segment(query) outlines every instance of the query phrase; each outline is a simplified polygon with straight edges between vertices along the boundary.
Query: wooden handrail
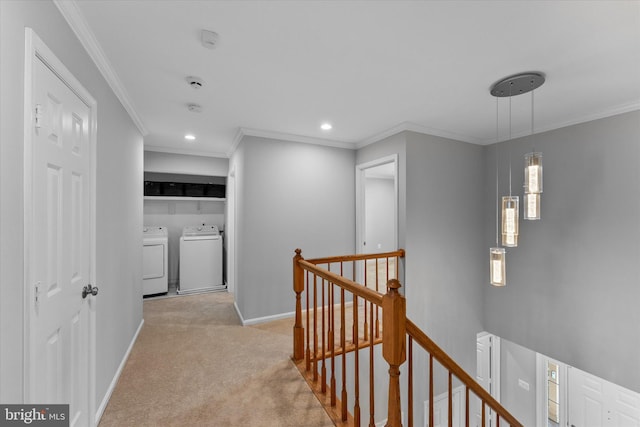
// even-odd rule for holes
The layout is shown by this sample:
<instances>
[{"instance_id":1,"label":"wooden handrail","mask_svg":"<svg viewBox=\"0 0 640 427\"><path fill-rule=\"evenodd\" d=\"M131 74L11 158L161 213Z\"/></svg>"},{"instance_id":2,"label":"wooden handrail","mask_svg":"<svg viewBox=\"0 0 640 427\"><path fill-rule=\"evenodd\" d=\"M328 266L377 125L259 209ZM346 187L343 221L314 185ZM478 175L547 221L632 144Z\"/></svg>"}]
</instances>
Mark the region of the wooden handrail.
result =
<instances>
[{"instance_id":1,"label":"wooden handrail","mask_svg":"<svg viewBox=\"0 0 640 427\"><path fill-rule=\"evenodd\" d=\"M369 347L369 426L375 426L374 398L374 345L382 341L382 356L388 364L389 385L386 427L401 427L400 366L409 358L408 382L408 415L409 427L413 427L413 364L414 342L428 354L429 365L428 406L425 419L432 426L434 419L434 397L433 368L435 359L448 373L448 419L451 426L453 403L452 386L453 376L465 386L465 425L469 426L470 393L480 399L483 426L486 406L495 412L498 425L502 419L514 427L523 426L511 414L406 316L406 300L398 291L401 285L397 278L399 259L405 255L405 250L375 254L363 254L329 257L306 260L302 257L300 249L296 249L296 254L293 260L294 291L296 295L293 353L292 358L320 400L325 402L325 408L336 425L361 426L360 399L359 349ZM348 413L346 382L346 354L353 351L354 374L353 381L353 414ZM335 356L342 356L340 400L337 399L336 369ZM353 299L351 320L345 317L345 292L350 292ZM306 291L306 339L302 320L301 293ZM364 286L355 281L356 268L364 265ZM351 263L352 279L344 278L343 263ZM382 331L380 340L377 312L382 309ZM375 290L369 287L369 279L375 266ZM339 345L336 349L336 323L340 319ZM327 385L326 358L330 361L331 377ZM386 283L386 291L384 295L378 292L378 286ZM339 304L335 306L334 286L339 292ZM339 274L329 271L334 264L339 264ZM359 319L359 309L363 310L363 323ZM395 271L390 272L391 262L395 262ZM347 330L352 335L347 345ZM313 298L313 307L310 307L310 293ZM310 340L314 348L310 352ZM319 361L322 366L318 375ZM374 330L374 309L375 313L375 335ZM375 264L367 260L375 260Z\"/></svg>"},{"instance_id":2,"label":"wooden handrail","mask_svg":"<svg viewBox=\"0 0 640 427\"><path fill-rule=\"evenodd\" d=\"M403 257L406 255L404 249L398 249L400 250L390 252L367 254L354 254L348 255L319 258L309 259L305 261L315 264L329 264L343 262L347 262L372 259Z\"/></svg>"},{"instance_id":3,"label":"wooden handrail","mask_svg":"<svg viewBox=\"0 0 640 427\"><path fill-rule=\"evenodd\" d=\"M359 297L363 298L368 301L380 306L382 305L382 297L383 295L371 289L365 287L352 280L346 278L322 268L307 260L299 260L297 264L307 270L316 275L327 280Z\"/></svg>"},{"instance_id":4,"label":"wooden handrail","mask_svg":"<svg viewBox=\"0 0 640 427\"><path fill-rule=\"evenodd\" d=\"M410 320L406 319L406 331L413 339L417 343L427 351L431 355L446 369L456 377L472 392L479 398L488 404L501 418L506 421L513 427L522 426L522 424L514 417L480 385L443 350L434 342L419 328Z\"/></svg>"}]
</instances>

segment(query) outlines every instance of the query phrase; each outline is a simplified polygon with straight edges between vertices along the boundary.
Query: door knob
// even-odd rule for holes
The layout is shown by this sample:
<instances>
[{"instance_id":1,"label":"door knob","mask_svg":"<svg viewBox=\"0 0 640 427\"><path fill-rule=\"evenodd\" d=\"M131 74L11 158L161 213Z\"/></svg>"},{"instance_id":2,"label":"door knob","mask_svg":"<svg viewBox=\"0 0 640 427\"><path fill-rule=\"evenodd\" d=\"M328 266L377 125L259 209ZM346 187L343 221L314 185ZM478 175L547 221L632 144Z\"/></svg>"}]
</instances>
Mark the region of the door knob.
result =
<instances>
[{"instance_id":1,"label":"door knob","mask_svg":"<svg viewBox=\"0 0 640 427\"><path fill-rule=\"evenodd\" d=\"M96 296L98 293L98 287L94 287L90 284L89 284L85 286L82 291L82 298L84 299L90 294L94 296Z\"/></svg>"}]
</instances>

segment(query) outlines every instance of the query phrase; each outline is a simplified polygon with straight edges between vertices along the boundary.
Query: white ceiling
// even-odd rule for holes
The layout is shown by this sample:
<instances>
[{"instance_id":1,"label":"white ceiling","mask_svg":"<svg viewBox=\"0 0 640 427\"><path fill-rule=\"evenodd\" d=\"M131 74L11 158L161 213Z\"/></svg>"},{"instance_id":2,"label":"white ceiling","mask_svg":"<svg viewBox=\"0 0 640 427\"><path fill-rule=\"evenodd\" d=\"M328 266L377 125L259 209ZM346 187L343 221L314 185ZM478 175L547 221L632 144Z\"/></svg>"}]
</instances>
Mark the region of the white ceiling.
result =
<instances>
[{"instance_id":1,"label":"white ceiling","mask_svg":"<svg viewBox=\"0 0 640 427\"><path fill-rule=\"evenodd\" d=\"M535 127L537 132L640 108L640 1L148 1L84 0L71 3L57 1L62 12L75 11L75 20L70 22L83 41L113 72L110 80L146 135L145 147L161 151L228 156L241 134L272 136L356 148L404 128L480 144L496 141L496 99L489 94L489 86L501 78L524 71L542 71L548 81L535 92ZM512 136L525 135L531 131L529 94L512 98ZM218 47L210 51L199 43L201 29L213 30L220 35ZM205 87L196 91L184 79L192 74L205 80ZM500 122L506 123L508 100L500 99ZM203 113L188 112L188 102L203 105ZM324 120L333 123L332 131L322 131L319 126ZM198 139L190 143L184 141L185 133L193 133ZM500 140L508 138L508 127L501 126Z\"/></svg>"}]
</instances>

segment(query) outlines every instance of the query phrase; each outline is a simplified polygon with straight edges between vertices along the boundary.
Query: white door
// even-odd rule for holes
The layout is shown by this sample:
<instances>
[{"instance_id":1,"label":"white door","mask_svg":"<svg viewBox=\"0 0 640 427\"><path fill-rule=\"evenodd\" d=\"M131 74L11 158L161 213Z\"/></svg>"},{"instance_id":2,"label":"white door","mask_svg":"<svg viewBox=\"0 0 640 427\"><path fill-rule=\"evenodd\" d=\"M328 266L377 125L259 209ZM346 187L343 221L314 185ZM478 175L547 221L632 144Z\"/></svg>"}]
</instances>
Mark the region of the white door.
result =
<instances>
[{"instance_id":1,"label":"white door","mask_svg":"<svg viewBox=\"0 0 640 427\"><path fill-rule=\"evenodd\" d=\"M477 341L476 346L477 350L476 381L493 397L499 401L499 353L500 349L499 342L499 337L486 333L480 333L477 337ZM473 412L475 415L475 425L478 426L482 425L481 418L481 401L477 398L473 398L472 404ZM485 406L485 426L496 426L496 420L488 406Z\"/></svg>"},{"instance_id":2,"label":"white door","mask_svg":"<svg viewBox=\"0 0 640 427\"><path fill-rule=\"evenodd\" d=\"M77 81L61 78L69 73L34 34L27 32L27 50L33 55L30 69L25 80L30 98L24 102L34 110L26 118L31 131L27 133L26 154L27 162L31 161L27 171L29 213L26 227L28 254L29 318L29 346L27 399L33 403L70 404L70 426L92 426L90 411L90 358L93 354L89 337L91 324L89 302L83 295L83 288L90 283L92 244L91 191L92 185L92 110L68 85L77 85Z\"/></svg>"},{"instance_id":3,"label":"white door","mask_svg":"<svg viewBox=\"0 0 640 427\"><path fill-rule=\"evenodd\" d=\"M572 427L640 427L640 394L636 393L575 368L570 367L568 371L568 389L569 423Z\"/></svg>"},{"instance_id":4,"label":"white door","mask_svg":"<svg viewBox=\"0 0 640 427\"><path fill-rule=\"evenodd\" d=\"M448 391L434 398L434 418L434 427L444 427L449 426L448 407L449 402ZM464 417L463 400L464 387L460 386L452 390L452 418L451 427L458 427L462 426ZM425 427L429 427L428 416L429 412L429 402L427 399L424 406L425 419L424 424Z\"/></svg>"}]
</instances>

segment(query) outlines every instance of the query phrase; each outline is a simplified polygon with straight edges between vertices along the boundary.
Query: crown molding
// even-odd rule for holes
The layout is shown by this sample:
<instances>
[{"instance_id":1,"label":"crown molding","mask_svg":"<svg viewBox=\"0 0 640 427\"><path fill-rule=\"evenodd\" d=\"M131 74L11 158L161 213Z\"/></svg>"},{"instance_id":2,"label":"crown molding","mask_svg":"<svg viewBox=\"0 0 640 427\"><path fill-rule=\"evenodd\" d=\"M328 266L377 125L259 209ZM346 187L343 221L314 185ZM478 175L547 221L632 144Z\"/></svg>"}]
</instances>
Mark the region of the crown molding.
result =
<instances>
[{"instance_id":1,"label":"crown molding","mask_svg":"<svg viewBox=\"0 0 640 427\"><path fill-rule=\"evenodd\" d=\"M67 22L76 36L79 40L112 90L123 106L142 135L146 136L148 131L135 109L131 100L127 92L109 61L79 8L78 7L75 0L53 0L53 2Z\"/></svg>"},{"instance_id":2,"label":"crown molding","mask_svg":"<svg viewBox=\"0 0 640 427\"><path fill-rule=\"evenodd\" d=\"M236 133L232 142L232 143L231 147L227 150L227 157L231 158L231 157L235 152L242 139L245 135L242 128L239 128Z\"/></svg>"},{"instance_id":3,"label":"crown molding","mask_svg":"<svg viewBox=\"0 0 640 427\"><path fill-rule=\"evenodd\" d=\"M286 141L295 142L318 145L346 149L356 149L357 147L356 143L339 141L312 137L291 134L273 131L260 130L247 128L240 128L240 129L234 141L234 145L236 140L239 142L245 136L249 136L266 138Z\"/></svg>"},{"instance_id":4,"label":"crown molding","mask_svg":"<svg viewBox=\"0 0 640 427\"><path fill-rule=\"evenodd\" d=\"M555 123L541 128L536 129L535 134L549 131L575 125L601 119L634 111L640 110L640 101L636 101L619 105L602 111L562 122Z\"/></svg>"},{"instance_id":5,"label":"crown molding","mask_svg":"<svg viewBox=\"0 0 640 427\"><path fill-rule=\"evenodd\" d=\"M149 145L144 145L144 151L174 154L196 156L208 157L221 158L230 158L226 153L210 152L195 150L184 149L168 147L164 147Z\"/></svg>"},{"instance_id":6,"label":"crown molding","mask_svg":"<svg viewBox=\"0 0 640 427\"><path fill-rule=\"evenodd\" d=\"M379 133L373 135L357 143L355 148L359 149L371 144L378 142L384 139L404 131L408 131L440 137L475 144L481 144L484 142L479 138L469 136L434 128L429 127L410 122L403 122L397 125Z\"/></svg>"},{"instance_id":7,"label":"crown molding","mask_svg":"<svg viewBox=\"0 0 640 427\"><path fill-rule=\"evenodd\" d=\"M619 105L599 112L560 122L555 123L542 127L536 128L533 134L538 134L554 130L602 119L630 112L640 110L640 100L628 103ZM482 145L488 145L509 140L509 138L502 138L498 139L494 138L490 138L479 143ZM511 140L532 135L530 131L522 131L511 135Z\"/></svg>"}]
</instances>

